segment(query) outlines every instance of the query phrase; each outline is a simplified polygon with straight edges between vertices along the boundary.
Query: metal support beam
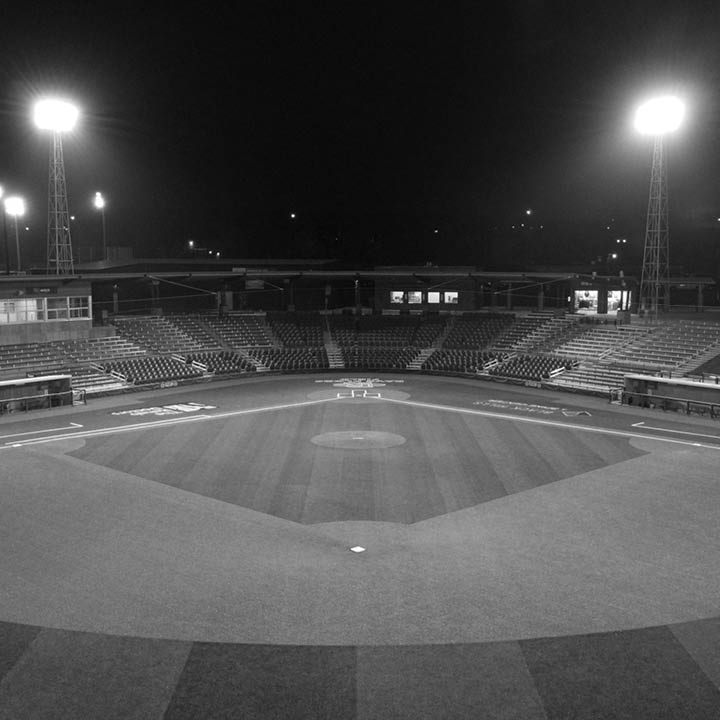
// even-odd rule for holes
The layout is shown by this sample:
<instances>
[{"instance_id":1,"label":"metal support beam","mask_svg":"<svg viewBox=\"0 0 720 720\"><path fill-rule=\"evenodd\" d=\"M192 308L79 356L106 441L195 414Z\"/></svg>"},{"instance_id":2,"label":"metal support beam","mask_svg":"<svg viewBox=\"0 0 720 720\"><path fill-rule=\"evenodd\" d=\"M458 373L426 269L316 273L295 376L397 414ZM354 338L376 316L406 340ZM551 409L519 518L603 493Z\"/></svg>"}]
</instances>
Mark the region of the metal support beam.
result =
<instances>
[{"instance_id":1,"label":"metal support beam","mask_svg":"<svg viewBox=\"0 0 720 720\"><path fill-rule=\"evenodd\" d=\"M73 274L74 270L70 227L61 134L60 132L54 132L52 142L50 158L49 184L48 225L47 252L47 274Z\"/></svg>"},{"instance_id":2,"label":"metal support beam","mask_svg":"<svg viewBox=\"0 0 720 720\"><path fill-rule=\"evenodd\" d=\"M668 210L667 175L666 162L664 157L662 135L657 135L654 140L653 159L647 218L640 290L640 310L656 319L660 308L669 309L670 300L669 293L669 233Z\"/></svg>"}]
</instances>

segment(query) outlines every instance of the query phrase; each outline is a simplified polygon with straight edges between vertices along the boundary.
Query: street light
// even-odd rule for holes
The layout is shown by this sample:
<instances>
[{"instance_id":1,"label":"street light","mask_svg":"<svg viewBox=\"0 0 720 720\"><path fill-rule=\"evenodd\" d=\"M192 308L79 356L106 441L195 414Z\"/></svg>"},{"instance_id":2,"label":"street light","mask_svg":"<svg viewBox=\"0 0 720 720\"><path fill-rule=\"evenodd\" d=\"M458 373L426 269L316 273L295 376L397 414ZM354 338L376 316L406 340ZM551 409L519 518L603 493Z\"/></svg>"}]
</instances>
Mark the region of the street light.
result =
<instances>
[{"instance_id":1,"label":"street light","mask_svg":"<svg viewBox=\"0 0 720 720\"><path fill-rule=\"evenodd\" d=\"M18 217L24 215L25 211L25 203L23 198L18 196L11 196L6 198L4 202L5 212L13 217L16 243L17 263L17 271L21 271L21 260L19 240L18 229Z\"/></svg>"},{"instance_id":2,"label":"street light","mask_svg":"<svg viewBox=\"0 0 720 720\"><path fill-rule=\"evenodd\" d=\"M100 210L102 226L102 240L103 254L102 259L107 260L106 232L105 215L105 208L106 202L101 192L95 192L93 203L96 209Z\"/></svg>"},{"instance_id":3,"label":"street light","mask_svg":"<svg viewBox=\"0 0 720 720\"><path fill-rule=\"evenodd\" d=\"M49 184L47 262L48 273L53 268L56 274L74 272L64 164L62 146L62 133L70 131L76 124L79 113L78 108L63 99L47 98L37 102L34 107L34 122L39 129L52 131L53 137L50 159Z\"/></svg>"},{"instance_id":4,"label":"street light","mask_svg":"<svg viewBox=\"0 0 720 720\"><path fill-rule=\"evenodd\" d=\"M653 159L648 207L643 261L640 290L640 304L643 311L649 308L656 319L661 297L667 309L670 305L669 286L669 238L667 176L666 161L663 152L663 136L674 131L681 125L685 112L685 107L681 100L673 96L663 96L645 102L637 109L634 122L636 130L643 135L649 135L654 138Z\"/></svg>"}]
</instances>

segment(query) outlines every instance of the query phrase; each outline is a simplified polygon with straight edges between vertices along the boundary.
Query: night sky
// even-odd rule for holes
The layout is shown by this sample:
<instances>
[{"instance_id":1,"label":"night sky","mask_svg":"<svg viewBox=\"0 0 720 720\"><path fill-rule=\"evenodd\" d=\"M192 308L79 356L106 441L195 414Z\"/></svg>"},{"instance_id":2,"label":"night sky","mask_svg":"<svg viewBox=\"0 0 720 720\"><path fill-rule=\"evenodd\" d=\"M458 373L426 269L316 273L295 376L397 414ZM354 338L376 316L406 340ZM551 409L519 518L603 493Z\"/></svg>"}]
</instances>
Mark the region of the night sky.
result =
<instances>
[{"instance_id":1,"label":"night sky","mask_svg":"<svg viewBox=\"0 0 720 720\"><path fill-rule=\"evenodd\" d=\"M96 189L105 193L108 244L133 246L136 256L182 256L189 239L226 257L331 257L354 265L426 263L476 265L489 270L517 266L587 263L611 251L618 236L628 239L621 261L630 266L641 258L651 163L651 143L632 130L632 114L638 102L657 91L679 93L689 103L686 124L668 143L672 266L719 275L720 221L720 6L719 2L453 2L254 2L114 8L104 3L29 3L19 12L3 13L0 76L0 181L8 191L24 194L29 205L22 251L39 264L44 263L49 140L30 121L34 98L58 93L76 101L83 111L79 128L63 140L74 247L100 246L100 221L90 202Z\"/></svg>"}]
</instances>

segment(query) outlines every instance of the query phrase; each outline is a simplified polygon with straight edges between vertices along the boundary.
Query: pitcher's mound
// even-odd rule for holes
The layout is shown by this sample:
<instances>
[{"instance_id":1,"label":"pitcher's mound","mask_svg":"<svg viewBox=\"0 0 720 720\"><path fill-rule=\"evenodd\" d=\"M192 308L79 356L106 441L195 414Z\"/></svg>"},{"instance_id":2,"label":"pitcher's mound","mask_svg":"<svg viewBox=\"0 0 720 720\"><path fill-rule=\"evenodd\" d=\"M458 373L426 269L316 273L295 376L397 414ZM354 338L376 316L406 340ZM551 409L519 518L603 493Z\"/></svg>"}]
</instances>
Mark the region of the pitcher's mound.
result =
<instances>
[{"instance_id":1,"label":"pitcher's mound","mask_svg":"<svg viewBox=\"0 0 720 720\"><path fill-rule=\"evenodd\" d=\"M348 431L342 431L322 433L311 438L312 443L319 446L343 449L379 449L392 447L404 444L406 440L405 436L387 432L359 430L352 430Z\"/></svg>"}]
</instances>

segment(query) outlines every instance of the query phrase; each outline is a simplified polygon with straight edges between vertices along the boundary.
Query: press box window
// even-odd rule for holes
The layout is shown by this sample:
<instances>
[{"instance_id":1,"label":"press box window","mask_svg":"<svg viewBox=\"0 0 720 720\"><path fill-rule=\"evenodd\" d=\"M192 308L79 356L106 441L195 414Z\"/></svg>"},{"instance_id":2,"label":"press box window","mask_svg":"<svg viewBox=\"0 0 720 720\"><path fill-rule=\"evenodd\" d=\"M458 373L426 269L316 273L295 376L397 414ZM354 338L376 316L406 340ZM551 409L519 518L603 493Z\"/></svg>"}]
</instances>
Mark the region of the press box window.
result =
<instances>
[{"instance_id":1,"label":"press box window","mask_svg":"<svg viewBox=\"0 0 720 720\"><path fill-rule=\"evenodd\" d=\"M440 292L434 291L429 291L427 297L428 303L432 304L436 304L440 303Z\"/></svg>"},{"instance_id":2,"label":"press box window","mask_svg":"<svg viewBox=\"0 0 720 720\"><path fill-rule=\"evenodd\" d=\"M50 320L67 319L68 317L67 297L61 297L59 298L47 298L47 319Z\"/></svg>"},{"instance_id":3,"label":"press box window","mask_svg":"<svg viewBox=\"0 0 720 720\"><path fill-rule=\"evenodd\" d=\"M422 291L408 291L408 303L413 304L418 304L422 303Z\"/></svg>"},{"instance_id":4,"label":"press box window","mask_svg":"<svg viewBox=\"0 0 720 720\"><path fill-rule=\"evenodd\" d=\"M444 302L451 304L458 304L458 291L446 291L444 294Z\"/></svg>"},{"instance_id":5,"label":"press box window","mask_svg":"<svg viewBox=\"0 0 720 720\"><path fill-rule=\"evenodd\" d=\"M85 318L89 317L89 301L88 297L69 297L70 317L73 318Z\"/></svg>"},{"instance_id":6,"label":"press box window","mask_svg":"<svg viewBox=\"0 0 720 720\"><path fill-rule=\"evenodd\" d=\"M390 296L391 294L390 301L393 304L402 304L404 301L404 291L391 291Z\"/></svg>"}]
</instances>

